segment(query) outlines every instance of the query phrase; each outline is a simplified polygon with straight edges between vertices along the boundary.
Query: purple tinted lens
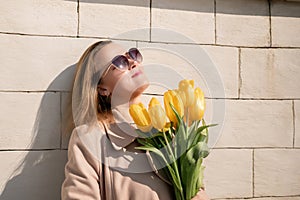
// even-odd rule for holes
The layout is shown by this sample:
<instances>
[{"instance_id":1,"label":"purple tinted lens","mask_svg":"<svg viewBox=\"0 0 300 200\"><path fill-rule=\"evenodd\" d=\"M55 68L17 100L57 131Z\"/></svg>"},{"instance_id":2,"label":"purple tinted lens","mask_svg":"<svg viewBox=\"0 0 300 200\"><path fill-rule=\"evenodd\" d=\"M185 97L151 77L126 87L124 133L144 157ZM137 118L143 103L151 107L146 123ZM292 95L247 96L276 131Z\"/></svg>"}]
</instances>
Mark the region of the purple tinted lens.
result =
<instances>
[{"instance_id":1,"label":"purple tinted lens","mask_svg":"<svg viewBox=\"0 0 300 200\"><path fill-rule=\"evenodd\" d=\"M112 64L116 66L118 68L122 70L123 69L127 69L129 65L128 59L124 56L123 55L119 55L117 56L112 60Z\"/></svg>"},{"instance_id":2,"label":"purple tinted lens","mask_svg":"<svg viewBox=\"0 0 300 200\"><path fill-rule=\"evenodd\" d=\"M131 58L139 63L141 63L143 59L143 58L140 52L137 48L131 48L128 52L128 53Z\"/></svg>"}]
</instances>

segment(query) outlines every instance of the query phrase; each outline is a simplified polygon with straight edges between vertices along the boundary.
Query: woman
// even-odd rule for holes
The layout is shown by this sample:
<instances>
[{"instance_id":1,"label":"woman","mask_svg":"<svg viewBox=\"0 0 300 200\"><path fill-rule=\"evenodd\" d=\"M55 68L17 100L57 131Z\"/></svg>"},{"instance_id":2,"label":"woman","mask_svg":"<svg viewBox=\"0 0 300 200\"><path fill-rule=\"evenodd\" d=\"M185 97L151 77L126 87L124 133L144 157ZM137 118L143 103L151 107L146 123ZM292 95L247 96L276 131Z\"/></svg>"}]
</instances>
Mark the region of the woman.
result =
<instances>
[{"instance_id":1,"label":"woman","mask_svg":"<svg viewBox=\"0 0 300 200\"><path fill-rule=\"evenodd\" d=\"M163 177L153 171L145 155L140 151L134 150L137 145L134 127L130 124L131 120L128 113L128 108L130 104L140 102L142 93L149 85L142 66L142 56L136 47L127 51L115 42L109 41L101 41L92 45L84 52L77 65L73 89L72 100L72 111L76 128L74 129L69 142L68 153L68 161L65 167L65 179L62 186L62 199L120 199L124 200L129 199L142 199L146 200L163 199L163 200L174 199L172 187L164 181ZM202 188L193 199L209 199Z\"/></svg>"}]
</instances>

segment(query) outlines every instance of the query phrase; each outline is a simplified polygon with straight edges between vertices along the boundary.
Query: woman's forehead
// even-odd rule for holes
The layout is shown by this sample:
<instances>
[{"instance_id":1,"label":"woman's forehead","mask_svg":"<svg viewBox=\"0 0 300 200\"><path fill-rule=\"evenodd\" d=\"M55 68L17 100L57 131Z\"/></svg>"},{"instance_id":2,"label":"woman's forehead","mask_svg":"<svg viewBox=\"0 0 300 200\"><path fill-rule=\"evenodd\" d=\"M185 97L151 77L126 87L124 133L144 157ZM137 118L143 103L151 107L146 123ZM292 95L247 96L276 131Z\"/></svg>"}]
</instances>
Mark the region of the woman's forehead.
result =
<instances>
[{"instance_id":1,"label":"woman's forehead","mask_svg":"<svg viewBox=\"0 0 300 200\"><path fill-rule=\"evenodd\" d=\"M126 50L124 47L117 43L113 42L111 42L103 47L96 53L95 58L96 65L105 67L116 55L121 55L125 54Z\"/></svg>"}]
</instances>

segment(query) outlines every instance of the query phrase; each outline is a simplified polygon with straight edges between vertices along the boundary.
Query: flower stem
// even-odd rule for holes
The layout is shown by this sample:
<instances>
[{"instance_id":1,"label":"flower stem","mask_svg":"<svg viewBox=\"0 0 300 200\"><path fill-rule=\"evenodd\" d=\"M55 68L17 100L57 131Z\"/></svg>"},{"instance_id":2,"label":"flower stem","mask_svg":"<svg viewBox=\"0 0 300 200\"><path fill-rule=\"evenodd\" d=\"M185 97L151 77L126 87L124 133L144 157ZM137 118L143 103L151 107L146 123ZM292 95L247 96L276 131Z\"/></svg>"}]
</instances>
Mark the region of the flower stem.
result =
<instances>
[{"instance_id":1,"label":"flower stem","mask_svg":"<svg viewBox=\"0 0 300 200\"><path fill-rule=\"evenodd\" d=\"M181 198L184 199L183 189L182 186L180 177L178 168L176 160L172 150L166 136L165 131L164 129L163 132L163 136L166 142L166 145L169 152L171 156L171 166L172 164L174 165L174 169L176 176L178 180L179 186L181 188L178 188L180 193ZM176 190L175 188L175 194L176 192L177 188Z\"/></svg>"}]
</instances>

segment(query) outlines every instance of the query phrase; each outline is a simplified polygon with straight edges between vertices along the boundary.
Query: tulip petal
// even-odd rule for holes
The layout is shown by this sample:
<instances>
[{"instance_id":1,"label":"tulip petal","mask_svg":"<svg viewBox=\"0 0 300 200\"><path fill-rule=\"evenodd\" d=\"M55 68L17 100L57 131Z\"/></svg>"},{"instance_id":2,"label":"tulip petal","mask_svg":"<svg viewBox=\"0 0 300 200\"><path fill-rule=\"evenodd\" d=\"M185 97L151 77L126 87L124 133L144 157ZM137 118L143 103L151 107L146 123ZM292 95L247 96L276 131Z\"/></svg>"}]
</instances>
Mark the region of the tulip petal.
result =
<instances>
[{"instance_id":1,"label":"tulip petal","mask_svg":"<svg viewBox=\"0 0 300 200\"><path fill-rule=\"evenodd\" d=\"M142 103L138 103L140 104L132 104L129 109L129 112L132 118L136 124L138 128L144 132L146 132L150 131L152 127L151 120L149 114L146 109Z\"/></svg>"},{"instance_id":2,"label":"tulip petal","mask_svg":"<svg viewBox=\"0 0 300 200\"><path fill-rule=\"evenodd\" d=\"M193 104L189 107L189 120L192 121L197 120L201 120L204 114L205 110L205 103L204 94L200 88L196 88L194 91L194 100Z\"/></svg>"},{"instance_id":3,"label":"tulip petal","mask_svg":"<svg viewBox=\"0 0 300 200\"><path fill-rule=\"evenodd\" d=\"M187 107L191 106L193 104L194 98L194 81L192 80L184 80L180 81L178 86L179 88L180 93L184 93L185 99L183 102L184 102L184 106ZM183 94L179 95L182 96L182 95Z\"/></svg>"},{"instance_id":4,"label":"tulip petal","mask_svg":"<svg viewBox=\"0 0 300 200\"><path fill-rule=\"evenodd\" d=\"M150 101L148 110L151 121L154 128L159 129L159 130L164 128L166 124L166 116L165 112L157 98L153 97Z\"/></svg>"},{"instance_id":5,"label":"tulip petal","mask_svg":"<svg viewBox=\"0 0 300 200\"><path fill-rule=\"evenodd\" d=\"M152 123L153 127L157 129L159 129L159 130L164 128L166 124L166 115L162 107L158 105L157 105L155 106L154 106L150 108L149 109L149 113Z\"/></svg>"},{"instance_id":6,"label":"tulip petal","mask_svg":"<svg viewBox=\"0 0 300 200\"><path fill-rule=\"evenodd\" d=\"M184 106L182 101L179 95L173 90L168 90L168 91L164 93L164 104L166 112L167 117L168 115L169 120L175 123L175 124L178 123L175 114L170 106L171 103L176 110L180 116L181 117L183 116L184 112Z\"/></svg>"}]
</instances>

